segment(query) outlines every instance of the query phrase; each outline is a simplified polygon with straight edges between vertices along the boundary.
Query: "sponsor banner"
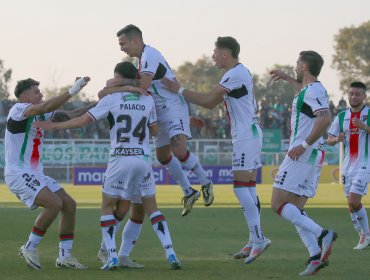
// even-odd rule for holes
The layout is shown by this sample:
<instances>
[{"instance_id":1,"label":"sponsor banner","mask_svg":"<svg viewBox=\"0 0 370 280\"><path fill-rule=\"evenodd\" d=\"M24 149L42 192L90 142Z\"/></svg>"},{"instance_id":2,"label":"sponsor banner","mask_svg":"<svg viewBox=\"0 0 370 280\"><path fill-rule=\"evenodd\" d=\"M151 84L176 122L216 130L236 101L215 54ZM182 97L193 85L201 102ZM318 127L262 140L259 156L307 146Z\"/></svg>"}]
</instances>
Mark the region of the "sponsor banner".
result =
<instances>
[{"instance_id":1,"label":"sponsor banner","mask_svg":"<svg viewBox=\"0 0 370 280\"><path fill-rule=\"evenodd\" d=\"M102 185L103 180L106 167L75 167L73 181L74 185ZM207 177L212 179L213 184L233 184L233 179L232 174L230 166L204 166L204 168L207 173ZM156 183L160 185L163 184L177 184L167 171L165 167L153 167L153 171ZM191 184L199 184L199 183L194 173L188 171L188 177ZM257 183L261 183L261 169L259 169L257 175Z\"/></svg>"}]
</instances>

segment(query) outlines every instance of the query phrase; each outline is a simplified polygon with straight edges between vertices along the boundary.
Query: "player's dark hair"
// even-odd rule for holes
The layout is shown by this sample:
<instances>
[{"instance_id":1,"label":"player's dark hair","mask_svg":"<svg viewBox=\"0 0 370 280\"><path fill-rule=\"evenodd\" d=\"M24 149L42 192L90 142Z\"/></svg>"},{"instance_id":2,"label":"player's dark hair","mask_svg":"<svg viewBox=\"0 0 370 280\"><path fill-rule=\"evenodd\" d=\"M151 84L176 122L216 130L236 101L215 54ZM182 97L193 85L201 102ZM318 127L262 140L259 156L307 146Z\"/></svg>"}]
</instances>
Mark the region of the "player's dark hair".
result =
<instances>
[{"instance_id":1,"label":"player's dark hair","mask_svg":"<svg viewBox=\"0 0 370 280\"><path fill-rule=\"evenodd\" d=\"M238 59L238 57L240 50L240 46L238 42L232 37L218 37L216 43L215 41L215 46L218 48L226 49L230 50L233 58Z\"/></svg>"},{"instance_id":2,"label":"player's dark hair","mask_svg":"<svg viewBox=\"0 0 370 280\"><path fill-rule=\"evenodd\" d=\"M352 82L350 85L350 87L356 88L360 88L365 90L366 91L367 89L365 84L359 81L354 81L356 82Z\"/></svg>"},{"instance_id":3,"label":"player's dark hair","mask_svg":"<svg viewBox=\"0 0 370 280\"><path fill-rule=\"evenodd\" d=\"M124 34L130 39L135 36L142 38L142 33L140 29L136 26L131 24L126 26L117 32L117 37L118 37L123 34Z\"/></svg>"},{"instance_id":4,"label":"player's dark hair","mask_svg":"<svg viewBox=\"0 0 370 280\"><path fill-rule=\"evenodd\" d=\"M120 74L123 78L130 79L136 79L138 74L138 70L131 62L125 61L126 62L121 62L116 65L114 71L116 73Z\"/></svg>"},{"instance_id":5,"label":"player's dark hair","mask_svg":"<svg viewBox=\"0 0 370 280\"><path fill-rule=\"evenodd\" d=\"M314 51L303 51L301 52L300 53L300 60L307 64L309 69L308 69L311 74L316 77L318 77L321 71L321 69L324 63L324 61L321 55Z\"/></svg>"},{"instance_id":6,"label":"player's dark hair","mask_svg":"<svg viewBox=\"0 0 370 280\"><path fill-rule=\"evenodd\" d=\"M27 79L18 81L14 92L16 97L19 98L20 95L25 91L29 89L33 86L39 86L40 83L37 81L30 78Z\"/></svg>"}]
</instances>

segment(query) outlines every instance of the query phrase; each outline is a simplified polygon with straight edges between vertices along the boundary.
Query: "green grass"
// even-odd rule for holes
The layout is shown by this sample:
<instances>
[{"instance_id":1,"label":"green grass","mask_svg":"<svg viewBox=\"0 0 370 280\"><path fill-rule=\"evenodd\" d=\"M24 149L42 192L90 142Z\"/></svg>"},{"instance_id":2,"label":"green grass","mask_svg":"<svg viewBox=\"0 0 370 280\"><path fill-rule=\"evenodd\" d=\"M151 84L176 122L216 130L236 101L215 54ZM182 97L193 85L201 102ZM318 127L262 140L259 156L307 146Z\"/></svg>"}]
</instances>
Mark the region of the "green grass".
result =
<instances>
[{"instance_id":1,"label":"green grass","mask_svg":"<svg viewBox=\"0 0 370 280\"><path fill-rule=\"evenodd\" d=\"M272 245L260 258L250 265L245 265L243 260L233 260L231 256L248 240L247 227L230 186L215 186L216 200L214 207L205 208L200 200L188 217L181 217L179 204L181 195L177 187L158 187L158 199L160 208L168 221L175 249L183 264L183 271L170 271L160 244L155 235L147 219L144 224L142 234L131 256L146 267L142 270L134 270L122 269L111 272L99 271L100 264L95 260L101 238L99 224L100 213L98 208L100 200L100 187L74 187L66 186L67 191L79 202L73 254L90 269L83 271L59 270L53 267L58 251L57 223L53 224L39 247L40 257L43 268L41 272L33 271L26 266L17 254L18 249L27 238L39 210L29 211L13 198L4 187L0 187L0 220L2 224L0 232L0 279L51 279L55 280L76 279L121 279L235 279L299 279L298 273L304 269L304 262L308 257L307 252L296 233L294 227L286 221L278 217L267 208L271 193L271 186L259 186L259 193L264 207L262 211L262 223L265 234L272 240ZM370 269L368 262L370 255L370 250L359 252L352 249L358 240L349 218L340 185L320 185L320 192L307 209L308 214L323 226L333 228L338 232L339 237L334 245L333 253L330 259L330 266L319 272L315 279L369 279ZM365 204L370 205L366 199Z\"/></svg>"}]
</instances>

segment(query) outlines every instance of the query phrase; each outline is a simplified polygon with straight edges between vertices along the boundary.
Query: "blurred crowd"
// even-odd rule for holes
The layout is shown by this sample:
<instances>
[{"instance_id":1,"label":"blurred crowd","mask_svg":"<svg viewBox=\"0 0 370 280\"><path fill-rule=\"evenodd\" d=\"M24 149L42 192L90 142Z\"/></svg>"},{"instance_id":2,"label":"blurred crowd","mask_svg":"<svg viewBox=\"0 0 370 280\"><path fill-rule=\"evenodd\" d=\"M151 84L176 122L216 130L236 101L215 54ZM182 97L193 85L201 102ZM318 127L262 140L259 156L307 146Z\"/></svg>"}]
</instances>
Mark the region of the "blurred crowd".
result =
<instances>
[{"instance_id":1,"label":"blurred crowd","mask_svg":"<svg viewBox=\"0 0 370 280\"><path fill-rule=\"evenodd\" d=\"M193 109L191 113L191 130L193 138L198 139L230 139L230 125L223 108L214 118L203 116L200 112ZM259 118L261 127L267 129L281 129L283 139L289 138L290 132L290 116L291 110L290 105L279 100L269 101L262 99L259 103ZM50 131L46 132L46 137L53 139L105 139L109 138L109 125L107 120L100 120L84 128L55 131ZM0 138L3 138L5 134L6 120L9 111L15 102L8 100L2 100L0 103ZM330 100L330 110L333 117L341 111L347 109L347 102L342 98L336 105ZM72 110L89 104L81 101L74 101L65 104L62 108L64 110Z\"/></svg>"}]
</instances>

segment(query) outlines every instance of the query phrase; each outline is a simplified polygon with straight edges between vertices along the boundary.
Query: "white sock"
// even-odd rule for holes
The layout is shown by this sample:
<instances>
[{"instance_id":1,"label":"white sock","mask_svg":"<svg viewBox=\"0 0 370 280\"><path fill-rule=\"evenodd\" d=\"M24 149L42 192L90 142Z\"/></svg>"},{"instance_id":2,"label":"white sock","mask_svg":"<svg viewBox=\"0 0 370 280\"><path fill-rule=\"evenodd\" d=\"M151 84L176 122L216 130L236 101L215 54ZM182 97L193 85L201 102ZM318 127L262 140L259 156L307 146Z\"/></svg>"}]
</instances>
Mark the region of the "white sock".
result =
<instances>
[{"instance_id":1,"label":"white sock","mask_svg":"<svg viewBox=\"0 0 370 280\"><path fill-rule=\"evenodd\" d=\"M360 210L356 211L355 214L357 215L357 219L361 227L363 233L367 235L369 235L370 234L369 229L368 218L367 213L365 208L361 203L361 207Z\"/></svg>"},{"instance_id":2,"label":"white sock","mask_svg":"<svg viewBox=\"0 0 370 280\"><path fill-rule=\"evenodd\" d=\"M183 191L185 197L191 194L192 194L192 190L191 185L185 173L182 168L182 166L180 162L176 157L172 156L170 160L164 164L166 168L168 171L180 185Z\"/></svg>"},{"instance_id":3,"label":"white sock","mask_svg":"<svg viewBox=\"0 0 370 280\"><path fill-rule=\"evenodd\" d=\"M114 215L102 215L100 220L103 239L105 243L106 249L108 253L108 259L110 260L115 257L117 258L116 247L115 234L116 236L116 226L115 228L116 221L114 217Z\"/></svg>"},{"instance_id":4,"label":"white sock","mask_svg":"<svg viewBox=\"0 0 370 280\"><path fill-rule=\"evenodd\" d=\"M352 223L359 236L361 235L362 231L361 225L360 224L357 218L357 217L356 213L352 212L351 208L350 211L350 215Z\"/></svg>"},{"instance_id":5,"label":"white sock","mask_svg":"<svg viewBox=\"0 0 370 280\"><path fill-rule=\"evenodd\" d=\"M304 244L308 250L310 255L310 257L316 256L317 254L321 253L321 249L318 243L316 236L311 232L303 229L302 227L295 225L297 232Z\"/></svg>"},{"instance_id":6,"label":"white sock","mask_svg":"<svg viewBox=\"0 0 370 280\"><path fill-rule=\"evenodd\" d=\"M36 248L39 244L43 238L46 231L43 231L39 229L34 226L30 234L27 242L25 245L25 249L29 251L35 251Z\"/></svg>"},{"instance_id":7,"label":"white sock","mask_svg":"<svg viewBox=\"0 0 370 280\"><path fill-rule=\"evenodd\" d=\"M115 230L116 234L119 230L122 220L123 219L118 219L114 214L116 222L115 228L116 228ZM103 238L102 237L100 250L105 251L106 251L106 248L105 243Z\"/></svg>"},{"instance_id":8,"label":"white sock","mask_svg":"<svg viewBox=\"0 0 370 280\"><path fill-rule=\"evenodd\" d=\"M134 221L130 218L126 223L122 234L122 240L118 256L123 256L128 257L133 249L134 246L137 241L142 229L142 222L144 221Z\"/></svg>"},{"instance_id":9,"label":"white sock","mask_svg":"<svg viewBox=\"0 0 370 280\"><path fill-rule=\"evenodd\" d=\"M207 177L207 173L206 172L203 168L199 161L199 158L192 153L188 151L186 156L185 159L180 161L180 162L184 169L188 171L192 171L197 177L201 185L205 185L211 182Z\"/></svg>"},{"instance_id":10,"label":"white sock","mask_svg":"<svg viewBox=\"0 0 370 280\"><path fill-rule=\"evenodd\" d=\"M161 212L157 210L150 215L150 219L152 224L152 226L164 249L165 250L166 258L170 255L175 253L173 249L172 241L171 238L167 223L164 217Z\"/></svg>"},{"instance_id":11,"label":"white sock","mask_svg":"<svg viewBox=\"0 0 370 280\"><path fill-rule=\"evenodd\" d=\"M281 206L279 210L279 214L284 218L291 222L293 225L298 226L305 230L312 232L315 236L317 238L322 234L323 228L321 227L305 214L304 214L294 205L289 203L285 203L287 204Z\"/></svg>"},{"instance_id":12,"label":"white sock","mask_svg":"<svg viewBox=\"0 0 370 280\"><path fill-rule=\"evenodd\" d=\"M70 256L73 244L73 240L74 236L73 234L62 234L60 235L59 250L59 257L60 259L64 259Z\"/></svg>"},{"instance_id":13,"label":"white sock","mask_svg":"<svg viewBox=\"0 0 370 280\"><path fill-rule=\"evenodd\" d=\"M253 243L257 242L262 242L264 239L260 223L260 219L259 210L257 205L250 192L247 188L254 188L249 185L249 182L244 182L234 181L234 192L239 201L240 205L242 206L242 210L252 236ZM246 187L242 185L248 184Z\"/></svg>"}]
</instances>

